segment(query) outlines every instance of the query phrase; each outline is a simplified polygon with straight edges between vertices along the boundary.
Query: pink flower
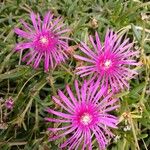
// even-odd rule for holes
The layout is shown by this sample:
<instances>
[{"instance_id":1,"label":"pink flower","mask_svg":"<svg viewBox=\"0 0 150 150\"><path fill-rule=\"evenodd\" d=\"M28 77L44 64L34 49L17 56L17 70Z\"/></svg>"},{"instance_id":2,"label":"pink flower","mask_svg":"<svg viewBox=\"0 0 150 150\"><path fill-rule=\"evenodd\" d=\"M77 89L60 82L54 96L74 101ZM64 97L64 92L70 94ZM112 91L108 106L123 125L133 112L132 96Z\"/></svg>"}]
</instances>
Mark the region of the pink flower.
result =
<instances>
[{"instance_id":1,"label":"pink flower","mask_svg":"<svg viewBox=\"0 0 150 150\"><path fill-rule=\"evenodd\" d=\"M117 128L118 119L113 115L109 114L110 111L114 110L119 107L116 103L119 99L113 99L112 97L112 93L109 93L106 97L106 94L104 98L104 94L106 90L106 88L102 87L103 88L99 89L99 82L93 83L93 81L90 85L85 81L81 88L79 88L78 83L79 82L75 81L75 86L76 94L73 94L73 93L68 85L66 88L67 92L69 96L69 97L65 96L63 92L59 90L58 93L59 98L53 97L53 100L65 110L63 112L59 112L49 108L46 111L58 117L44 118L47 120L46 121L58 123L59 125L62 124L61 127L55 128L48 128L48 130L53 132L55 133L61 131L61 133L49 138L50 141L58 139L68 135L68 139L62 144L61 143L60 147L63 148L68 146L67 150L73 150L71 149L77 150L80 144L80 147L82 144L82 150L86 149L87 146L90 150L92 150L92 140L96 138L98 144L100 149L105 149L107 144L108 144L108 138L113 137L113 133L110 131L109 127L112 128Z\"/></svg>"},{"instance_id":2,"label":"pink flower","mask_svg":"<svg viewBox=\"0 0 150 150\"><path fill-rule=\"evenodd\" d=\"M112 91L117 91L121 89L128 88L129 88L128 80L134 77L132 76L138 73L135 70L131 69L131 66L137 66L141 63L137 63L134 57L138 56L139 52L137 51L133 51L132 49L133 43L129 43L129 39L125 39L123 42L123 35L119 37L117 34L112 31L108 30L106 34L105 39L104 45L101 45L101 43L97 31L95 34L96 39L94 42L94 40L90 35L90 41L94 49L90 49L85 43L81 42L80 50L87 56L74 55L74 57L80 60L87 62L88 63L83 65L85 66L81 66L76 68L77 72L77 74L81 76L82 77L87 76L93 74L92 78L93 80L97 79L101 80L101 84L103 84L108 87L112 89Z\"/></svg>"},{"instance_id":3,"label":"pink flower","mask_svg":"<svg viewBox=\"0 0 150 150\"><path fill-rule=\"evenodd\" d=\"M14 105L14 102L12 98L8 98L5 102L5 107L8 109L12 109Z\"/></svg>"},{"instance_id":4,"label":"pink flower","mask_svg":"<svg viewBox=\"0 0 150 150\"><path fill-rule=\"evenodd\" d=\"M41 19L38 13L37 15L32 12L30 15L33 26L31 26L22 20L21 21L22 25L23 23L24 30L18 29L20 28L15 28L15 33L22 37L26 39L25 42L21 42L16 45L15 50L19 51L27 49L25 55L22 60L27 62L27 64L31 64L33 61L33 67L36 68L38 67L41 60L44 59L44 68L47 72L50 67L52 68L58 64L59 63L63 61L67 58L66 52L65 52L68 48L68 41L69 37L65 36L66 33L69 32L69 29L64 29L64 25L61 17L55 18L54 15L49 12L45 15L43 21Z\"/></svg>"}]
</instances>

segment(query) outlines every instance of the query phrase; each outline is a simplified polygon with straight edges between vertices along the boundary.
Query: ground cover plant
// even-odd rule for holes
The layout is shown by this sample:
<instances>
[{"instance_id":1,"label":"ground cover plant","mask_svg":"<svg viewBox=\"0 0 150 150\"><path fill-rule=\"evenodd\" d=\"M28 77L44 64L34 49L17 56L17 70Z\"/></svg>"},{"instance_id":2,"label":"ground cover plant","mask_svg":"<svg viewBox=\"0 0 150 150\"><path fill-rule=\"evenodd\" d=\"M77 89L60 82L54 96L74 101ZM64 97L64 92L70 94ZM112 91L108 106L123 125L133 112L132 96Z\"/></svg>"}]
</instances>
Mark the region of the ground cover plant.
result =
<instances>
[{"instance_id":1,"label":"ground cover plant","mask_svg":"<svg viewBox=\"0 0 150 150\"><path fill-rule=\"evenodd\" d=\"M0 3L0 150L57 150L61 149L68 150L126 150L150 150L150 144L150 54L150 2L137 0L2 0Z\"/></svg>"}]
</instances>

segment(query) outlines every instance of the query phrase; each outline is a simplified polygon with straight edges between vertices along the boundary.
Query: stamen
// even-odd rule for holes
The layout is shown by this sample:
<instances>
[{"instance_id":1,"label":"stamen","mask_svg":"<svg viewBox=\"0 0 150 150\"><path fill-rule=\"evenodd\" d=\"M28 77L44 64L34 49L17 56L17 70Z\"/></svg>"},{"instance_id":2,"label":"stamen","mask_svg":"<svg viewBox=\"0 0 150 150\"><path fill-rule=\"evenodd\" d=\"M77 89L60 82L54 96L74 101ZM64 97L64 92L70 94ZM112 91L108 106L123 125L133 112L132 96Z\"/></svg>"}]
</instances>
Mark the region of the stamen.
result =
<instances>
[{"instance_id":1,"label":"stamen","mask_svg":"<svg viewBox=\"0 0 150 150\"><path fill-rule=\"evenodd\" d=\"M92 116L90 114L86 113L85 113L81 116L81 120L80 120L82 124L86 125L90 124L92 120Z\"/></svg>"},{"instance_id":2,"label":"stamen","mask_svg":"<svg viewBox=\"0 0 150 150\"><path fill-rule=\"evenodd\" d=\"M48 42L48 41L47 37L43 36L40 37L40 42L43 44L47 44Z\"/></svg>"},{"instance_id":3,"label":"stamen","mask_svg":"<svg viewBox=\"0 0 150 150\"><path fill-rule=\"evenodd\" d=\"M104 63L104 67L108 69L110 66L111 68L112 62L111 60L110 60L106 60Z\"/></svg>"}]
</instances>

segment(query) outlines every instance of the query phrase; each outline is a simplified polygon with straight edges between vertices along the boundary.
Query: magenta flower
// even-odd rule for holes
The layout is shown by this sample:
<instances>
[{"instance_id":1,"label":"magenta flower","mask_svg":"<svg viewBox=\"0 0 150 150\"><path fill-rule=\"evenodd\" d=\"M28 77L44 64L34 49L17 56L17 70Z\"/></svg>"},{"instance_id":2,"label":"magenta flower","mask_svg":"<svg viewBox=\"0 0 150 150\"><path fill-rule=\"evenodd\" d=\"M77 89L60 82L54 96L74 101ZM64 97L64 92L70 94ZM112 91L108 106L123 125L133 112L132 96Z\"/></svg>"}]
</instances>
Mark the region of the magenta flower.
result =
<instances>
[{"instance_id":1,"label":"magenta flower","mask_svg":"<svg viewBox=\"0 0 150 150\"><path fill-rule=\"evenodd\" d=\"M41 60L44 59L44 67L47 72L50 67L52 68L58 64L59 63L63 61L67 58L66 52L65 52L68 48L68 39L70 38L64 35L68 32L69 32L69 29L64 29L64 25L61 17L55 18L54 15L49 12L45 15L43 20L42 22L38 13L37 15L32 12L30 16L33 26L31 26L22 20L21 21L22 25L23 23L24 30L18 29L20 28L15 28L15 33L19 35L19 36L24 38L27 40L24 42L18 43L15 48L16 51L20 51L26 49L28 49L25 55L22 60L27 62L27 64L31 64L33 61L33 67L36 68L38 67Z\"/></svg>"},{"instance_id":2,"label":"magenta flower","mask_svg":"<svg viewBox=\"0 0 150 150\"><path fill-rule=\"evenodd\" d=\"M14 104L14 102L12 98L8 98L5 102L5 106L6 108L11 110L13 108Z\"/></svg>"},{"instance_id":3,"label":"magenta flower","mask_svg":"<svg viewBox=\"0 0 150 150\"><path fill-rule=\"evenodd\" d=\"M93 80L97 80L97 79L101 80L101 84L103 84L108 87L112 89L112 91L117 91L120 89L129 88L128 80L134 77L132 76L138 73L135 70L131 69L131 66L137 66L141 63L137 63L134 57L138 56L139 51L133 51L132 49L133 43L129 43L129 39L127 39L123 41L123 36L119 36L115 33L112 31L108 30L105 37L105 41L103 46L102 47L97 31L95 35L96 39L94 42L94 40L90 35L90 41L94 49L90 49L85 43L81 42L80 50L87 56L83 57L85 56L74 55L74 57L80 60L87 62L88 63L83 66L81 66L76 68L77 72L77 74L81 76L81 77L90 75L93 74L92 78Z\"/></svg>"},{"instance_id":4,"label":"magenta flower","mask_svg":"<svg viewBox=\"0 0 150 150\"><path fill-rule=\"evenodd\" d=\"M79 88L78 83L76 80L75 83L76 96L74 95L69 86L65 87L69 95L69 97L65 96L63 92L59 90L58 93L59 98L53 97L53 100L64 109L64 112L59 112L49 108L46 110L51 114L53 114L58 117L56 117L46 118L46 121L58 123L62 127L54 128L48 128L48 130L53 132L55 133L60 131L61 133L49 138L50 141L55 140L59 138L61 138L67 135L68 139L62 144L61 143L60 147L63 148L68 146L67 150L77 150L79 146L82 146L82 150L86 149L87 146L90 150L92 150L92 140L96 138L97 142L98 143L101 150L105 149L107 144L108 144L108 138L113 137L113 133L110 131L109 127L112 128L117 128L118 119L113 115L109 114L110 111L114 110L120 106L116 104L116 103L118 99L113 99L111 93L104 97L104 94L106 90L106 88L102 87L103 88L99 89L99 82L94 83L93 81L90 85L86 82L85 81L81 88ZM56 118L59 117L61 118Z\"/></svg>"}]
</instances>

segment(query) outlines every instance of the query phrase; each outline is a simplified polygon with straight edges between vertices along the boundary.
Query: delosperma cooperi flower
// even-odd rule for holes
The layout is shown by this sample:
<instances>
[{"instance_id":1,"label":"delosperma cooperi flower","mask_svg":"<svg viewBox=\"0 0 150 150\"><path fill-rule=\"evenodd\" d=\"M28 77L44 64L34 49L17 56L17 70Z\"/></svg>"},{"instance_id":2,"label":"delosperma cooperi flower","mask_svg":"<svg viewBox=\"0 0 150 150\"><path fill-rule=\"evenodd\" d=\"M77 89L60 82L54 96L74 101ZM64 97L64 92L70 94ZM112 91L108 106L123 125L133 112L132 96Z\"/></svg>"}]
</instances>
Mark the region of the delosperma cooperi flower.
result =
<instances>
[{"instance_id":1,"label":"delosperma cooperi flower","mask_svg":"<svg viewBox=\"0 0 150 150\"><path fill-rule=\"evenodd\" d=\"M68 48L68 42L69 38L67 34L70 30L66 28L64 28L65 24L62 21L62 17L59 17L55 18L54 15L49 12L45 15L43 21L42 20L38 13L37 15L34 13L32 11L30 15L33 26L30 25L22 20L21 21L24 30L17 28L14 29L15 33L19 35L21 37L26 39L26 41L18 43L15 48L16 51L21 51L27 49L25 55L22 60L27 61L27 65L33 63L33 67L36 68L39 66L41 60L44 59L44 70L47 71L51 68L55 67L58 64L63 61L67 58L66 51Z\"/></svg>"},{"instance_id":2,"label":"delosperma cooperi flower","mask_svg":"<svg viewBox=\"0 0 150 150\"><path fill-rule=\"evenodd\" d=\"M79 147L82 147L82 150L85 150L88 146L88 150L92 150L93 144L92 146L92 141L96 138L100 150L104 150L106 147L108 143L108 139L112 138L114 135L110 129L111 128L117 128L118 118L113 115L112 116L109 112L114 110L118 108L119 106L117 103L118 99L116 99L112 97L112 93L107 93L107 96L106 93L106 87L99 88L99 82L94 83L93 81L89 84L90 83L85 81L81 88L79 86L77 81L75 81L75 88L76 94L73 94L73 93L69 86L66 87L67 92L69 96L68 97L60 90L58 90L58 97L53 97L54 102L64 109L64 111L60 112L61 111L56 111L50 108L47 108L47 112L56 116L50 117L45 118L46 121L58 123L60 126L57 128L49 128L47 129L55 134L55 136L49 138L49 140L52 141L63 137L67 135L68 139L64 140L66 141L60 145L60 149L61 148L67 147L68 150L78 150ZM56 133L60 131L62 133Z\"/></svg>"},{"instance_id":3,"label":"delosperma cooperi flower","mask_svg":"<svg viewBox=\"0 0 150 150\"><path fill-rule=\"evenodd\" d=\"M12 98L8 98L5 102L5 106L6 108L11 110L13 108L14 104L14 100Z\"/></svg>"},{"instance_id":4,"label":"delosperma cooperi flower","mask_svg":"<svg viewBox=\"0 0 150 150\"><path fill-rule=\"evenodd\" d=\"M121 89L128 88L129 90L129 85L128 80L132 78L134 78L132 77L138 73L135 70L130 67L133 66L137 66L141 63L137 63L135 57L137 57L139 53L139 51L135 51L132 49L133 45L133 43L129 43L129 38L124 40L123 35L119 37L117 34L112 31L108 29L106 34L105 36L105 40L103 45L101 44L100 39L97 32L95 34L95 42L92 36L90 36L90 42L93 48L91 50L89 46L88 47L85 43L81 42L81 46L78 48L87 56L74 55L75 58L83 61L88 63L78 67L76 69L76 73L82 77L90 75L93 75L93 80L97 80L97 79L101 80L101 84L103 84L109 88L113 91L117 91Z\"/></svg>"}]
</instances>

